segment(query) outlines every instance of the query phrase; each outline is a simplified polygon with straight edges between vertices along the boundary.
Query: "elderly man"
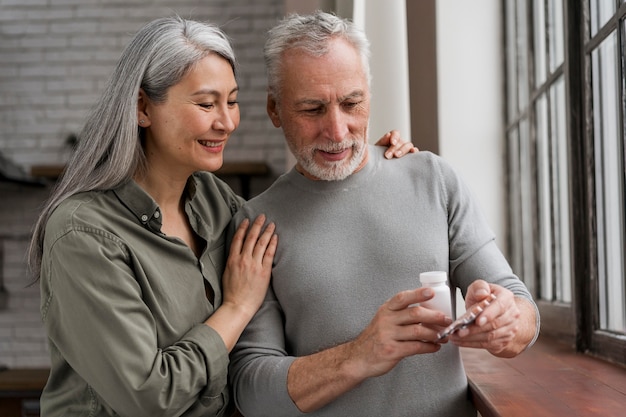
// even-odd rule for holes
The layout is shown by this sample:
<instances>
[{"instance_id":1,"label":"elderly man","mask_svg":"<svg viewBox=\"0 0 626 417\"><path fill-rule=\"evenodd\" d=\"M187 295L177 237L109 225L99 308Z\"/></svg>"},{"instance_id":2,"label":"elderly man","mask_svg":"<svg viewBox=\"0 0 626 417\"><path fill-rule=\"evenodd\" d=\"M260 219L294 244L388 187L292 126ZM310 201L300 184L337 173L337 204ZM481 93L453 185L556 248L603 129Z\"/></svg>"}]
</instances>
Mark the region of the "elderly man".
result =
<instances>
[{"instance_id":1,"label":"elderly man","mask_svg":"<svg viewBox=\"0 0 626 417\"><path fill-rule=\"evenodd\" d=\"M281 128L298 164L274 183L266 192L246 204L234 219L234 224L263 212L275 225L280 238L272 272L272 283L264 303L240 339L232 355L231 375L236 403L244 416L293 416L308 413L315 416L476 416L476 412L468 398L467 385L458 346L482 348L500 357L514 357L534 342L538 332L538 311L523 283L516 277L494 242L494 237L462 180L441 158L423 151L389 163L380 150L367 144L370 99L368 39L351 23L320 11L310 16L291 15L270 31L265 50L269 81L268 112L274 125ZM496 297L474 324L442 340L436 335L452 319L439 312L416 305L433 297L431 288L418 288L418 273L433 270L448 271L451 285L462 289L468 308L492 294Z\"/></svg>"}]
</instances>

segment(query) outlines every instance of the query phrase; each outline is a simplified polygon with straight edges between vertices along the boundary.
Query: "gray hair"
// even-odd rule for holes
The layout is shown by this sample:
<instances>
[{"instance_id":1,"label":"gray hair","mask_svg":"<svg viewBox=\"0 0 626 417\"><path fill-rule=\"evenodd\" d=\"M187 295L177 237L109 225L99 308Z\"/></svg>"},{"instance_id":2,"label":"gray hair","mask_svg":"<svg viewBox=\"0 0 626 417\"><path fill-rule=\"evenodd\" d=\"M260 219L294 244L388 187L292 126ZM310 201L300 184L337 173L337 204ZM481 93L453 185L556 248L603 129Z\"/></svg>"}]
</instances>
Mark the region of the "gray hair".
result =
<instances>
[{"instance_id":1,"label":"gray hair","mask_svg":"<svg viewBox=\"0 0 626 417\"><path fill-rule=\"evenodd\" d=\"M314 56L324 56L328 51L329 41L337 37L345 39L357 50L361 58L363 68L369 84L371 78L369 63L370 53L369 42L362 30L349 20L340 18L333 14L318 11L310 15L304 15L292 14L286 17L268 32L268 37L264 49L264 54L268 79L268 92L276 101L280 103L280 89L282 74L282 61L283 53L288 50L299 48Z\"/></svg>"},{"instance_id":2,"label":"gray hair","mask_svg":"<svg viewBox=\"0 0 626 417\"><path fill-rule=\"evenodd\" d=\"M229 62L235 73L237 64L230 41L221 29L209 23L198 22L175 16L154 20L139 30L124 50L99 100L91 110L79 135L78 144L69 161L63 174L45 205L34 228L28 254L29 266L35 279L39 279L45 226L51 214L65 199L80 192L111 189L131 179L134 174L146 169L146 160L142 144L144 134L143 129L138 127L137 108L140 87L148 98L156 103L166 101L168 89L179 82L198 61L213 53L218 54Z\"/></svg>"}]
</instances>

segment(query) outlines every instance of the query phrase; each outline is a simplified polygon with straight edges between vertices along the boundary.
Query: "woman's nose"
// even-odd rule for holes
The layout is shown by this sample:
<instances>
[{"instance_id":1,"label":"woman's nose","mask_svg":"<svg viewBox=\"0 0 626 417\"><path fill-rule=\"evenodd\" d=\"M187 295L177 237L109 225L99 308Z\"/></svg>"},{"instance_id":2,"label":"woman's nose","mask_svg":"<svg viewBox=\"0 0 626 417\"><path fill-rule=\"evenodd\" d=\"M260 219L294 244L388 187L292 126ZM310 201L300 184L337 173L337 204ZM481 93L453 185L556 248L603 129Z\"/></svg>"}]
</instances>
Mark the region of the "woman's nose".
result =
<instances>
[{"instance_id":1,"label":"woman's nose","mask_svg":"<svg viewBox=\"0 0 626 417\"><path fill-rule=\"evenodd\" d=\"M214 126L216 130L222 130L229 133L235 130L237 126L236 119L237 119L236 115L232 114L230 109L226 109L221 111L219 115L214 122Z\"/></svg>"}]
</instances>

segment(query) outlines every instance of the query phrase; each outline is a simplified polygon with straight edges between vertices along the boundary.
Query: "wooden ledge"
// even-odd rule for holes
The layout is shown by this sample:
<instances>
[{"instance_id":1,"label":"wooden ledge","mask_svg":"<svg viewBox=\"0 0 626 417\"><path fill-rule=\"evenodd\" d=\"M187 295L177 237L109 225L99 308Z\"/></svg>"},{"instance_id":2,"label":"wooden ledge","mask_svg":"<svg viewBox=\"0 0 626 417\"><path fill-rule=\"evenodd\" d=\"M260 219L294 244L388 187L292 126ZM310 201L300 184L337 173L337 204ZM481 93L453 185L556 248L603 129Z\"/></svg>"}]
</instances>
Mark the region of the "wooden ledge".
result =
<instances>
[{"instance_id":1,"label":"wooden ledge","mask_svg":"<svg viewBox=\"0 0 626 417\"><path fill-rule=\"evenodd\" d=\"M47 381L49 373L49 369L4 369L0 371L0 415L4 417L14 417L35 416L39 416L39 400L42 391Z\"/></svg>"},{"instance_id":2,"label":"wooden ledge","mask_svg":"<svg viewBox=\"0 0 626 417\"><path fill-rule=\"evenodd\" d=\"M226 176L230 175L237 176L262 176L270 174L270 168L265 162L257 161L233 161L231 162L224 162L221 168L214 173L217 175L222 175ZM31 176L36 177L41 177L56 180L62 173L66 165L35 165L31 167Z\"/></svg>"},{"instance_id":3,"label":"wooden ledge","mask_svg":"<svg viewBox=\"0 0 626 417\"><path fill-rule=\"evenodd\" d=\"M271 171L267 163L260 161L233 161L231 162L224 162L221 168L213 173L219 177L238 177L240 184L242 197L249 199L251 195L251 180L255 177L264 177L269 175ZM35 165L31 167L31 176L35 178L43 178L55 181L60 177L65 167L64 165Z\"/></svg>"},{"instance_id":4,"label":"wooden ledge","mask_svg":"<svg viewBox=\"0 0 626 417\"><path fill-rule=\"evenodd\" d=\"M35 369L26 368L22 369L4 369L0 370L0 396L8 392L16 392L20 391L31 392L41 392L45 384L46 384L49 373L49 369Z\"/></svg>"},{"instance_id":5,"label":"wooden ledge","mask_svg":"<svg viewBox=\"0 0 626 417\"><path fill-rule=\"evenodd\" d=\"M221 168L214 173L217 175L234 175L239 176L243 175L254 176L264 176L270 174L270 168L265 162L255 161L235 161L231 162L224 162Z\"/></svg>"},{"instance_id":6,"label":"wooden ledge","mask_svg":"<svg viewBox=\"0 0 626 417\"><path fill-rule=\"evenodd\" d=\"M461 351L473 400L482 417L510 417L577 416L620 417L624 415L626 406L626 367L609 363L586 355L574 352L573 348L561 342L541 336L534 346L516 358L510 359L497 358L482 350L462 348Z\"/></svg>"}]
</instances>

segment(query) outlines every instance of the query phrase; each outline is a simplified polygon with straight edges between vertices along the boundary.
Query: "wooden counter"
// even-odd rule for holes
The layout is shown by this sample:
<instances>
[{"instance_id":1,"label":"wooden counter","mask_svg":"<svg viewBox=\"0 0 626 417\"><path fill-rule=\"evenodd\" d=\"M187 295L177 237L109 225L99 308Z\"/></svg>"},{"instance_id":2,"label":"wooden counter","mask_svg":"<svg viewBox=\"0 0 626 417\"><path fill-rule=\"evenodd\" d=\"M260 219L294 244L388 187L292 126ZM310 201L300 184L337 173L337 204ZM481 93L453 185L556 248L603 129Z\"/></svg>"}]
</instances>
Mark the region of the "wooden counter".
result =
<instances>
[{"instance_id":1,"label":"wooden counter","mask_svg":"<svg viewBox=\"0 0 626 417\"><path fill-rule=\"evenodd\" d=\"M540 337L536 344L518 357L510 359L497 358L483 350L462 348L462 355L474 402L483 417L548 417L574 416L587 417L621 417L626 415L626 368L597 359L590 356L574 352L573 348L556 340Z\"/></svg>"},{"instance_id":2,"label":"wooden counter","mask_svg":"<svg viewBox=\"0 0 626 417\"><path fill-rule=\"evenodd\" d=\"M5 369L0 371L0 416L5 417L12 417L39 416L39 400L42 391L47 381L49 373L49 369Z\"/></svg>"},{"instance_id":3,"label":"wooden counter","mask_svg":"<svg viewBox=\"0 0 626 417\"><path fill-rule=\"evenodd\" d=\"M241 196L248 200L251 195L251 179L257 177L264 177L270 174L270 168L265 162L257 161L234 161L230 162L224 162L221 168L213 173L221 178L226 177L236 177L239 179L241 188ZM64 169L64 165L35 165L31 167L31 176L35 178L44 178L52 180L56 180L62 173Z\"/></svg>"}]
</instances>

